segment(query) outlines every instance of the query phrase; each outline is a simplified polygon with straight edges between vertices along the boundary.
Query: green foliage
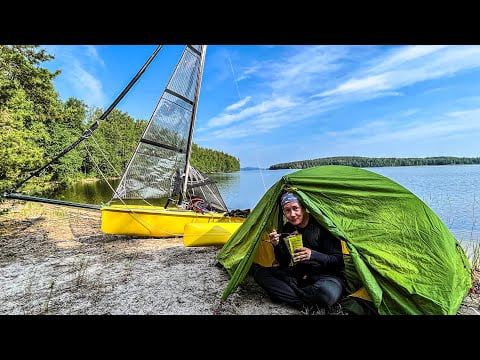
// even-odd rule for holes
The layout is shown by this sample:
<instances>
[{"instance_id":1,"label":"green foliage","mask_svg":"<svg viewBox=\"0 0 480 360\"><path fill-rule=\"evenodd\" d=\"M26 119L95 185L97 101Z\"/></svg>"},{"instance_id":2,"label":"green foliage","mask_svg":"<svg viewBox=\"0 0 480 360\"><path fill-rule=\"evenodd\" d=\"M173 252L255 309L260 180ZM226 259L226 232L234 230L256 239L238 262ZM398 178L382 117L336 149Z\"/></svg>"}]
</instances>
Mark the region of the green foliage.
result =
<instances>
[{"instance_id":1,"label":"green foliage","mask_svg":"<svg viewBox=\"0 0 480 360\"><path fill-rule=\"evenodd\" d=\"M85 156L82 166L83 172L91 177L102 177L98 172L97 165L105 177L118 177L125 168L133 153L140 137L146 125L146 121L136 121L126 113L118 110L113 110L105 121L101 122L98 128L92 135L92 141L87 142L88 150L92 156ZM99 118L103 111L98 108L90 114L89 125Z\"/></svg>"},{"instance_id":2,"label":"green foliage","mask_svg":"<svg viewBox=\"0 0 480 360\"><path fill-rule=\"evenodd\" d=\"M58 96L53 87L52 80L58 73L51 73L47 70L39 67L37 65L52 58L36 46L24 45L0 45L0 119L2 129L0 136L1 151L0 156L0 188L4 189L18 181L19 177L32 170L45 160L46 148L51 138L49 129L49 125L53 118L57 117L61 110Z\"/></svg>"},{"instance_id":3,"label":"green foliage","mask_svg":"<svg viewBox=\"0 0 480 360\"><path fill-rule=\"evenodd\" d=\"M415 158L374 158L364 157L346 156L344 157L333 157L321 158L310 160L305 160L276 164L269 167L270 170L281 169L301 169L323 165L341 165L357 167L376 167L399 166L414 166L437 165L448 165L471 164L480 164L480 157L475 158L457 157L437 157Z\"/></svg>"},{"instance_id":4,"label":"green foliage","mask_svg":"<svg viewBox=\"0 0 480 360\"><path fill-rule=\"evenodd\" d=\"M22 122L15 121L11 113L5 110L0 110L0 127L2 130L0 134L0 190L4 190L14 184L23 173L34 169L43 157L43 152L40 148L36 146L35 140L38 134L34 131L29 130L24 127Z\"/></svg>"},{"instance_id":5,"label":"green foliage","mask_svg":"<svg viewBox=\"0 0 480 360\"><path fill-rule=\"evenodd\" d=\"M2 75L0 82L0 108L6 105L10 99L20 89L24 90L26 94L26 100L33 104L35 116L29 120L48 123L57 117L60 105L60 101L53 85L52 81L60 72L51 73L47 69L38 67L37 65L54 57L48 54L44 50L32 45L0 45L0 68ZM31 123L25 122L27 128Z\"/></svg>"},{"instance_id":6,"label":"green foliage","mask_svg":"<svg viewBox=\"0 0 480 360\"><path fill-rule=\"evenodd\" d=\"M65 149L74 143L80 136L104 111L99 108L89 108L80 100L72 98L63 103L54 88L53 80L61 71L51 72L39 65L44 62L54 58L36 45L0 45L0 191L5 191L22 179L53 159ZM53 190L57 187L66 185L82 177L102 177L93 161L94 159L104 176L109 177L116 177L125 169L147 124L146 120L136 120L124 112L114 109L89 139L83 142L47 168L40 177L35 177L23 185L21 191L36 194ZM203 148L193 145L192 154L192 165L204 172L227 172L239 170L239 160L222 152ZM93 156L88 155L87 148Z\"/></svg>"},{"instance_id":7,"label":"green foliage","mask_svg":"<svg viewBox=\"0 0 480 360\"><path fill-rule=\"evenodd\" d=\"M48 138L48 134L42 123L37 123L30 121L34 115L34 107L31 101L27 101L25 92L21 89L17 89L9 94L9 99L0 108L0 128L2 129L0 133L0 190L4 190L13 185L22 174L34 170L43 159L44 155L44 151L38 144L44 144ZM25 123L29 124L27 127Z\"/></svg>"},{"instance_id":8,"label":"green foliage","mask_svg":"<svg viewBox=\"0 0 480 360\"><path fill-rule=\"evenodd\" d=\"M46 147L48 156L51 158L62 152L65 148L73 143L83 131L83 123L86 112L86 105L82 102L76 99L70 98L62 106L60 116L56 122L50 124L49 128L50 136L50 140ZM57 182L57 186L65 186L78 179L81 174L80 169L86 154L81 148L77 148L60 158L58 162L52 165L50 171L50 180Z\"/></svg>"},{"instance_id":9,"label":"green foliage","mask_svg":"<svg viewBox=\"0 0 480 360\"><path fill-rule=\"evenodd\" d=\"M190 162L192 166L205 173L222 172L234 172L240 170L240 162L238 158L232 156L219 151L214 150L200 147L196 144L193 144L192 149L191 161Z\"/></svg>"}]
</instances>

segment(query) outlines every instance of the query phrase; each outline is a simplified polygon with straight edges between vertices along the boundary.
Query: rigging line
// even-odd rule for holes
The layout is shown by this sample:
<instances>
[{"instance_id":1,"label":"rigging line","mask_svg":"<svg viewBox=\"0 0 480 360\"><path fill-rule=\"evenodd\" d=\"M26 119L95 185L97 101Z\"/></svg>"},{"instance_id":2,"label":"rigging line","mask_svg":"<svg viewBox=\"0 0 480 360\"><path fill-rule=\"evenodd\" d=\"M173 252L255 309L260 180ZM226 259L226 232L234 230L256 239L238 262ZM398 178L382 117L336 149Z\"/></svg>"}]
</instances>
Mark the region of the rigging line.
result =
<instances>
[{"instance_id":1,"label":"rigging line","mask_svg":"<svg viewBox=\"0 0 480 360\"><path fill-rule=\"evenodd\" d=\"M92 132L98 128L99 122L105 119L119 102L121 101L126 94L142 75L161 49L163 45L159 45L141 68L134 77L120 94L102 115L87 129L84 132L76 141L62 151L46 164L38 169L32 173L26 178L18 182L12 187L4 192L3 196L10 194L16 190L33 177L37 176L50 165L56 162L63 156L69 152L74 148L81 142L88 138L92 133Z\"/></svg>"},{"instance_id":2,"label":"rigging line","mask_svg":"<svg viewBox=\"0 0 480 360\"><path fill-rule=\"evenodd\" d=\"M88 147L86 143L85 142L84 147L95 166L98 172L102 177L107 184L113 192L113 193L117 195L124 205L127 205L120 197L118 193L116 191L111 185L109 181L107 180L102 171L99 167L92 154L88 149ZM145 200L144 200L148 205L153 206Z\"/></svg>"},{"instance_id":3,"label":"rigging line","mask_svg":"<svg viewBox=\"0 0 480 360\"><path fill-rule=\"evenodd\" d=\"M262 170L262 168L261 168L257 157L256 156L257 166L258 166L262 181L264 188L265 193L267 190L263 175Z\"/></svg>"},{"instance_id":4,"label":"rigging line","mask_svg":"<svg viewBox=\"0 0 480 360\"><path fill-rule=\"evenodd\" d=\"M212 196L218 204L222 205L222 203L218 198L216 195L207 184L205 186L209 191ZM200 186L200 190L202 193L204 198L207 199L207 195L206 195L204 190ZM228 207L227 210L229 210Z\"/></svg>"},{"instance_id":5,"label":"rigging line","mask_svg":"<svg viewBox=\"0 0 480 360\"><path fill-rule=\"evenodd\" d=\"M141 221L139 216L126 204L116 191L110 184L103 175L103 174L96 163L87 146L84 147L94 163L95 166L106 182L107 184L112 190L118 196L120 200L126 207L131 213L132 217L141 225L144 226L147 231L151 231L150 230L147 225L146 225ZM153 224L147 222L148 225L167 234L174 236L180 236L183 234L179 234L171 233L162 229L160 229Z\"/></svg>"},{"instance_id":6,"label":"rigging line","mask_svg":"<svg viewBox=\"0 0 480 360\"><path fill-rule=\"evenodd\" d=\"M92 134L92 138L101 154L103 155L103 157L107 162L116 174L120 177L121 175L115 168L111 163L106 155ZM154 206L147 201L147 200L142 197L141 200L145 202L147 204L151 206ZM93 156L89 151L89 155L91 156L92 160L93 161L94 161ZM111 187L107 180L107 184L108 184L110 188L113 188ZM102 176L105 180L105 176L104 178L103 173L101 173ZM101 171L98 167L97 169L101 172ZM84 144L86 148L86 143L84 143Z\"/></svg>"},{"instance_id":7,"label":"rigging line","mask_svg":"<svg viewBox=\"0 0 480 360\"><path fill-rule=\"evenodd\" d=\"M236 86L237 92L239 99L241 99L241 98L238 85L236 78L236 76L233 67L228 51L225 53L227 54L227 58L230 64L231 69L233 76L234 82Z\"/></svg>"},{"instance_id":8,"label":"rigging line","mask_svg":"<svg viewBox=\"0 0 480 360\"><path fill-rule=\"evenodd\" d=\"M234 82L236 86L237 92L240 101L241 99L238 84L234 70L233 65L230 58L228 51L226 52L228 61L229 61L233 77ZM267 191L266 185L264 179L262 171L260 167L258 159L256 155L255 156L255 157L262 181L264 187L264 191Z\"/></svg>"},{"instance_id":9,"label":"rigging line","mask_svg":"<svg viewBox=\"0 0 480 360\"><path fill-rule=\"evenodd\" d=\"M103 157L113 170L117 176L121 176L120 174L109 160L105 153L104 153L102 149L98 143L92 133L91 139L93 140ZM85 142L84 146L86 144Z\"/></svg>"},{"instance_id":10,"label":"rigging line","mask_svg":"<svg viewBox=\"0 0 480 360\"><path fill-rule=\"evenodd\" d=\"M84 145L85 149L90 157L96 168L98 172L102 177L107 184L114 193L118 195L116 192L116 191L111 185L109 181L108 181L99 167L93 156L89 150L87 144L85 143ZM124 200L120 199L122 202L123 204L123 201ZM125 202L124 205L126 205Z\"/></svg>"}]
</instances>

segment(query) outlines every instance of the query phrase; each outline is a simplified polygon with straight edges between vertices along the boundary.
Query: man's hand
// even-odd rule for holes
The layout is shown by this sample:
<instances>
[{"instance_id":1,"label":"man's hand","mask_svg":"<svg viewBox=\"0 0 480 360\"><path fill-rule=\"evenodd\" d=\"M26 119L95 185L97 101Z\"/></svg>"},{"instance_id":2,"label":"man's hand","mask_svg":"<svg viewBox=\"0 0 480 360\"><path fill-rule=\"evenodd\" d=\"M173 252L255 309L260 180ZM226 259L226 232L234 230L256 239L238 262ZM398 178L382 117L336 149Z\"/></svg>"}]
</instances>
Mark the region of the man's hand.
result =
<instances>
[{"instance_id":1,"label":"man's hand","mask_svg":"<svg viewBox=\"0 0 480 360\"><path fill-rule=\"evenodd\" d=\"M274 228L272 232L268 234L270 241L271 242L273 246L277 246L279 242L280 236Z\"/></svg>"},{"instance_id":2,"label":"man's hand","mask_svg":"<svg viewBox=\"0 0 480 360\"><path fill-rule=\"evenodd\" d=\"M295 261L303 261L310 260L311 254L311 249L304 247L300 248L298 248L294 250L294 254L293 259Z\"/></svg>"}]
</instances>

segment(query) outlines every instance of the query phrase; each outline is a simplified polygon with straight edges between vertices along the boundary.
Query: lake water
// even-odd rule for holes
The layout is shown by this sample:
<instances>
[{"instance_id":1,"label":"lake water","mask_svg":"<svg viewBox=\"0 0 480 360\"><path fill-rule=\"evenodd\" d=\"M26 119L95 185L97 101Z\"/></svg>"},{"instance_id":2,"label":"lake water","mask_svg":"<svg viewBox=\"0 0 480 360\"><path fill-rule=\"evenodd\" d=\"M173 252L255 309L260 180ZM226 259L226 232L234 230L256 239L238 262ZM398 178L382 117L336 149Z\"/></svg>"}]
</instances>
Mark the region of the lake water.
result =
<instances>
[{"instance_id":1,"label":"lake water","mask_svg":"<svg viewBox=\"0 0 480 360\"><path fill-rule=\"evenodd\" d=\"M479 243L480 233L480 165L463 165L461 166L422 166L367 168L369 170L390 178L410 190L431 207L444 222L456 237L463 243ZM284 175L297 170L252 170L232 173L209 175L214 179L229 209L253 209L259 200L270 187ZM108 202L111 197L112 191L104 181L89 183L79 183L62 193L57 195L56 198L84 203L99 204Z\"/></svg>"}]
</instances>

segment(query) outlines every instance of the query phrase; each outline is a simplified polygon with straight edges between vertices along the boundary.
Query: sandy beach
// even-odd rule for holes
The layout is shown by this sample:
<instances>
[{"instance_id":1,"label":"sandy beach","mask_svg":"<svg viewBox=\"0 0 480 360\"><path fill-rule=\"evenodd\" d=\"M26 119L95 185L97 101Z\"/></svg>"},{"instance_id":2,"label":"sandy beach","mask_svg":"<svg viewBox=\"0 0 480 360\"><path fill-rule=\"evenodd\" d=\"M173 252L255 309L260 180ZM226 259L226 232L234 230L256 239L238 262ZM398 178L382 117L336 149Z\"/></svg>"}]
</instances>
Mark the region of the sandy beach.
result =
<instances>
[{"instance_id":1,"label":"sandy beach","mask_svg":"<svg viewBox=\"0 0 480 360\"><path fill-rule=\"evenodd\" d=\"M229 280L227 272L215 264L219 247L184 247L182 238L142 238L103 234L100 229L100 212L38 203L8 200L0 204L0 279L1 289L0 314L18 315L44 314L93 315L103 314L122 315L323 315L344 315L339 306L311 313L306 313L272 302L249 275L240 286L225 302L221 302L221 296ZM480 315L480 275L477 271L474 286L458 311L458 315Z\"/></svg>"}]
</instances>

